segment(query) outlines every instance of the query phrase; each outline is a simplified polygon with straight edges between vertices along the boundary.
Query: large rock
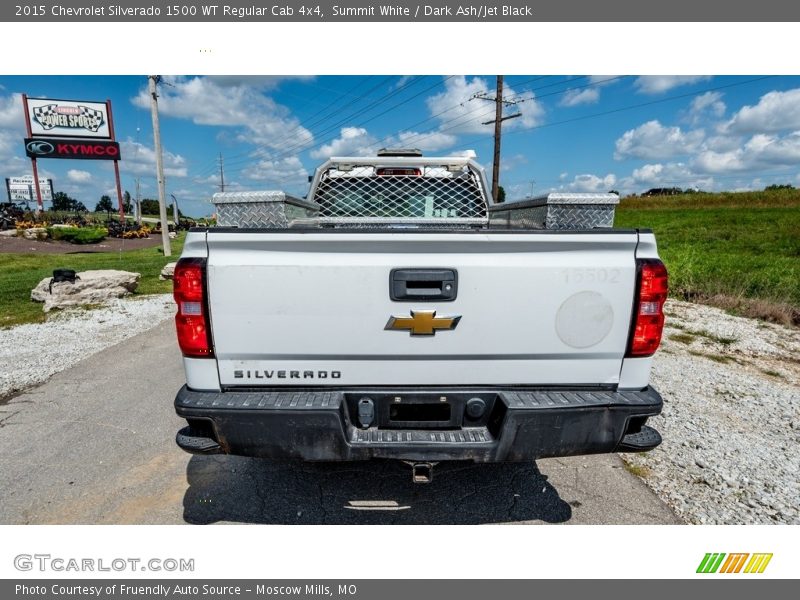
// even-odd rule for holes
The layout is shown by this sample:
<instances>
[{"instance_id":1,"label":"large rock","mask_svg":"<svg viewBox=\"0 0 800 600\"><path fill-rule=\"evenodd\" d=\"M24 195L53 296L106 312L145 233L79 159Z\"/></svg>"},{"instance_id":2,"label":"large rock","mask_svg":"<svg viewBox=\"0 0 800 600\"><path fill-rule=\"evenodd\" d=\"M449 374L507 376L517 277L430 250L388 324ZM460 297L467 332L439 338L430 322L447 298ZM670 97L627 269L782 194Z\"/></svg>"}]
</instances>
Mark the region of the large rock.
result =
<instances>
[{"instance_id":1,"label":"large rock","mask_svg":"<svg viewBox=\"0 0 800 600\"><path fill-rule=\"evenodd\" d=\"M16 229L6 229L8 230L4 230L0 231L0 236L5 237L16 237L18 234Z\"/></svg>"},{"instance_id":2,"label":"large rock","mask_svg":"<svg viewBox=\"0 0 800 600\"><path fill-rule=\"evenodd\" d=\"M169 280L173 279L175 266L176 266L176 262L168 262L163 268L158 279L163 280Z\"/></svg>"},{"instance_id":3,"label":"large rock","mask_svg":"<svg viewBox=\"0 0 800 600\"><path fill-rule=\"evenodd\" d=\"M48 235L47 229L43 227L34 227L23 230L23 234L24 238L29 240L42 239L47 239Z\"/></svg>"},{"instance_id":4,"label":"large rock","mask_svg":"<svg viewBox=\"0 0 800 600\"><path fill-rule=\"evenodd\" d=\"M137 288L140 277L139 273L116 270L93 270L76 273L79 277L73 284L67 281L63 282L53 283L51 291L50 277L44 279L31 291L31 300L44 303L44 312L48 312L54 308L62 308L92 304L101 304L111 299L125 296L133 292Z\"/></svg>"}]
</instances>

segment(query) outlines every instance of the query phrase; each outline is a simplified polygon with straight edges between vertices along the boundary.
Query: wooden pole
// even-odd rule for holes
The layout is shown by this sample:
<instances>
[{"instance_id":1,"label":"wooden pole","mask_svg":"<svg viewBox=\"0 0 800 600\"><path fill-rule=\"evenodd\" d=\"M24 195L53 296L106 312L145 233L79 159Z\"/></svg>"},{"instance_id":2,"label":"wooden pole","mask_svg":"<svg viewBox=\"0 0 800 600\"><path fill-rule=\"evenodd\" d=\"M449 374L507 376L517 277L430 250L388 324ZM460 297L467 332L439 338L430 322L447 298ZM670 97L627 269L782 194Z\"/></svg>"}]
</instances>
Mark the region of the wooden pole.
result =
<instances>
[{"instance_id":1,"label":"wooden pole","mask_svg":"<svg viewBox=\"0 0 800 600\"><path fill-rule=\"evenodd\" d=\"M34 188L36 192L37 206L37 214L41 214L43 210L43 201L39 182L37 160L35 157L31 157L33 178L34 180ZM32 137L32 131L30 121L30 117L27 94L22 94L22 98L24 107L26 130L28 139Z\"/></svg>"},{"instance_id":2,"label":"wooden pole","mask_svg":"<svg viewBox=\"0 0 800 600\"><path fill-rule=\"evenodd\" d=\"M125 229L125 216L123 199L121 185L118 160L113 160L116 183L116 187L118 198L118 208L120 221L120 225ZM110 99L107 99L106 103L108 114L110 139L116 141L114 129L113 117L111 103Z\"/></svg>"},{"instance_id":3,"label":"wooden pole","mask_svg":"<svg viewBox=\"0 0 800 600\"><path fill-rule=\"evenodd\" d=\"M165 185L160 130L157 100L157 83L160 78L159 76L149 76L149 89L151 97L151 112L153 128L154 143L154 147L156 155L156 163L159 198L159 210L161 225L163 252L165 257L171 256L171 249L168 226L165 195Z\"/></svg>"},{"instance_id":4,"label":"wooden pole","mask_svg":"<svg viewBox=\"0 0 800 600\"><path fill-rule=\"evenodd\" d=\"M499 191L500 159L501 149L501 136L503 104L503 75L497 75L497 87L495 100L496 104L496 115L494 125L494 151L493 166L492 189L492 197L494 202L498 203Z\"/></svg>"}]
</instances>

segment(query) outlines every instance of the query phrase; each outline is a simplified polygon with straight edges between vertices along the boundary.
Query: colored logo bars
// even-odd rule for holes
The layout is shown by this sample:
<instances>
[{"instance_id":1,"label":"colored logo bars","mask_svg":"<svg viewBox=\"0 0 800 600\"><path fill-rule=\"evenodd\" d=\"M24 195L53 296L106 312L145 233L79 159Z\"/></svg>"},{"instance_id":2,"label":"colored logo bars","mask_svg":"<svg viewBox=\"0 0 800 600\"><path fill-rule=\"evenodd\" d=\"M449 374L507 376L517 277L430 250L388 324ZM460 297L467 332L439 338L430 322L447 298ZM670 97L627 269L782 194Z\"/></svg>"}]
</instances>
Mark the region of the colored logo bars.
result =
<instances>
[{"instance_id":1,"label":"colored logo bars","mask_svg":"<svg viewBox=\"0 0 800 600\"><path fill-rule=\"evenodd\" d=\"M696 570L697 573L763 573L770 561L773 555L772 553L733 553L729 554L721 553L706 553Z\"/></svg>"}]
</instances>

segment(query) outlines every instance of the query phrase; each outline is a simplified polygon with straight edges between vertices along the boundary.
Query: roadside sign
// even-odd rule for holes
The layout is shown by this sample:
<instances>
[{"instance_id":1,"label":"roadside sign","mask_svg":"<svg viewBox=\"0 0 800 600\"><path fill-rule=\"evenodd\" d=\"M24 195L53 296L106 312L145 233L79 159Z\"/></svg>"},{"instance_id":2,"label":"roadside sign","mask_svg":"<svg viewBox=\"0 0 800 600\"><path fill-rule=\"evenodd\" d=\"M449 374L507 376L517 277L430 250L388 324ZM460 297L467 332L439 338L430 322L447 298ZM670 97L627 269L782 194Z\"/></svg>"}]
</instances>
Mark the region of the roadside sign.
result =
<instances>
[{"instance_id":1,"label":"roadside sign","mask_svg":"<svg viewBox=\"0 0 800 600\"><path fill-rule=\"evenodd\" d=\"M109 107L107 102L37 98L28 97L26 114L30 128L30 137L93 138L112 139L109 114Z\"/></svg>"},{"instance_id":2,"label":"roadside sign","mask_svg":"<svg viewBox=\"0 0 800 600\"><path fill-rule=\"evenodd\" d=\"M36 194L34 184L34 180L32 176L23 176L21 177L15 177L5 178L8 198L9 202L30 202L36 200ZM44 178L39 178L39 183L43 201L52 201L53 193L53 188L52 179Z\"/></svg>"}]
</instances>

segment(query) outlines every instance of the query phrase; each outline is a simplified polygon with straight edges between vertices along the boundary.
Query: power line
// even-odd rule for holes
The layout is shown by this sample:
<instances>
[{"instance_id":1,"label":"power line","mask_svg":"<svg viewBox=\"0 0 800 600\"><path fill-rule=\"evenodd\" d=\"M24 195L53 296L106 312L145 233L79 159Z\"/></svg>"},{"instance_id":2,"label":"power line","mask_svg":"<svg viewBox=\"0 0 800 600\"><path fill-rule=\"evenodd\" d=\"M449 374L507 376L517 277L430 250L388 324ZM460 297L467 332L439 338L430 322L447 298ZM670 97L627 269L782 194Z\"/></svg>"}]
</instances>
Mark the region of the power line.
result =
<instances>
[{"instance_id":1,"label":"power line","mask_svg":"<svg viewBox=\"0 0 800 600\"><path fill-rule=\"evenodd\" d=\"M348 120L357 115L368 112L387 100L419 82L425 76L417 76L416 78L407 82L398 88L373 101L365 107L349 114L331 125L326 126L318 135L323 135L337 128ZM266 145L262 145L238 156L248 156L245 159L229 162L229 164L241 164L249 162L255 158L254 155L261 151L269 149ZM308 149L303 147L305 143L301 142L281 151L280 156L289 155L301 149ZM337 110L340 112L348 107L358 103L360 99L355 99ZM370 89L368 93L381 86L392 77L387 77ZM314 123L307 124L307 127L311 127L315 124L321 123L331 118L332 114ZM272 144L278 146L292 137L290 134L278 142ZM295 131L304 125L302 123L295 128ZM280 160L280 158L271 157L272 160ZM317 146L326 142L322 141Z\"/></svg>"},{"instance_id":2,"label":"power line","mask_svg":"<svg viewBox=\"0 0 800 600\"><path fill-rule=\"evenodd\" d=\"M411 138L415 144L422 140L437 134L446 132L461 127L464 123L455 124L447 128L443 126L454 121L465 119L470 120L469 116L482 109L479 107L453 118L443 121L435 128L422 132ZM599 86L611 81L627 78L632 76L617 76L612 78L590 83L579 87L564 89L530 97L524 100L531 100L540 101L541 99L566 93L572 89L580 89L593 86ZM475 116L473 119L477 119L489 116L495 110L493 109ZM511 98L519 98L522 93L512 95ZM527 92L529 93L536 92L539 88L535 88ZM544 86L545 87L552 87L552 85Z\"/></svg>"},{"instance_id":3,"label":"power line","mask_svg":"<svg viewBox=\"0 0 800 600\"><path fill-rule=\"evenodd\" d=\"M343 92L340 96L312 115L296 125L280 139L272 142L275 145L279 145L291 139L294 134L304 128L309 128L319 124L332 117L333 113L327 116L317 119L317 117L331 109L346 96L350 95L369 79L366 78L345 92ZM369 99L368 95L379 88L385 83L392 79L392 76L388 76L370 88L365 93L336 110L342 110L364 99ZM243 157L248 157L243 161L238 161L239 163L251 160L253 153L268 148L265 144L244 152L229 156L229 165L230 164L237 164L236 161L232 162L230 160ZM210 175L216 168L216 161L213 161L210 167L208 167L196 177L201 179L206 176Z\"/></svg>"},{"instance_id":4,"label":"power line","mask_svg":"<svg viewBox=\"0 0 800 600\"><path fill-rule=\"evenodd\" d=\"M407 103L419 96L442 84L454 76L450 76L424 89L410 97L389 107L381 112L367 119L353 125L354 127L358 127L362 126ZM281 153L269 157L269 160L276 161L284 159L294 153L294 149L289 149ZM310 150L318 148L328 142L335 140L337 136L335 135L313 145L303 150ZM234 170L237 172L244 170L247 166Z\"/></svg>"},{"instance_id":5,"label":"power line","mask_svg":"<svg viewBox=\"0 0 800 600\"><path fill-rule=\"evenodd\" d=\"M508 135L512 135L522 133L533 130L551 127L599 117L644 107L670 101L687 98L709 92L757 82L771 78L776 77L775 75L768 75L739 82L707 88L693 92L671 96L666 98L645 102L591 114L553 122L525 127L509 133ZM472 141L480 139L475 137Z\"/></svg>"}]
</instances>

